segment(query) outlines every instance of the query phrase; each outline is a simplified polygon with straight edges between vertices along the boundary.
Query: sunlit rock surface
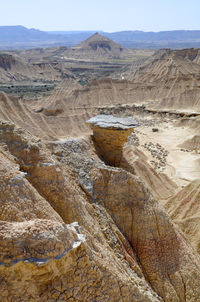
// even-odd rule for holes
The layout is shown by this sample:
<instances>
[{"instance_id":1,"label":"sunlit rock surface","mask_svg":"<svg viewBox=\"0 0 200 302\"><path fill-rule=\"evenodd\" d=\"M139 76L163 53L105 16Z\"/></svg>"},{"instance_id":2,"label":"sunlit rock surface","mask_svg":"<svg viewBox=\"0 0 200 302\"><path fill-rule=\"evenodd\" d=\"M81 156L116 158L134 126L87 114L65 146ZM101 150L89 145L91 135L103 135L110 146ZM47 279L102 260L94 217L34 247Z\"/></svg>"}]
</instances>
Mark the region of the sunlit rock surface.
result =
<instances>
[{"instance_id":1,"label":"sunlit rock surface","mask_svg":"<svg viewBox=\"0 0 200 302\"><path fill-rule=\"evenodd\" d=\"M0 122L0 142L1 184L0 203L1 211L0 234L1 245L0 254L0 272L1 278L0 291L1 301L33 302L58 301L107 301L183 302L197 302L200 295L200 283L199 279L200 265L199 256L191 247L182 234L173 224L163 209L153 197L141 178L123 169L109 166L99 157L92 140L88 138L71 139L44 143L26 131L9 122ZM123 147L124 137L119 145Z\"/></svg>"},{"instance_id":2,"label":"sunlit rock surface","mask_svg":"<svg viewBox=\"0 0 200 302\"><path fill-rule=\"evenodd\" d=\"M122 158L122 151L123 147L129 136L134 130L135 127L139 126L138 122L132 118L121 118L115 117L111 115L99 115L94 117L87 121L93 131L93 139L96 145L97 151L102 158L107 163L113 166L119 166Z\"/></svg>"}]
</instances>

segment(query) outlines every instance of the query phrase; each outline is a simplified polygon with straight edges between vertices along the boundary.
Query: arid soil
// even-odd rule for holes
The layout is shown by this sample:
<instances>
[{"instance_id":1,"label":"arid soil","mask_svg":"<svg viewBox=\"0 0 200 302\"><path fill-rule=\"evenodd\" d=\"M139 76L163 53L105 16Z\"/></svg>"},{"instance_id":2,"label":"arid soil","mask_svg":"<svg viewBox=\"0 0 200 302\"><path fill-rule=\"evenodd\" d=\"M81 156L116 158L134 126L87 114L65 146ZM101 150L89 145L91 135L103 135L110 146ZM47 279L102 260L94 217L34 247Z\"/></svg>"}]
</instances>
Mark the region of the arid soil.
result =
<instances>
[{"instance_id":1,"label":"arid soil","mask_svg":"<svg viewBox=\"0 0 200 302\"><path fill-rule=\"evenodd\" d=\"M73 48L62 47L58 47L42 49L42 48L26 50L5 52L0 52L0 90L13 95L19 96L24 99L31 98L36 98L41 95L48 94L53 88L67 79L73 79L77 81L82 85L86 84L90 81L102 77L106 77L121 69L125 69L134 62L143 61L155 52L151 50L136 50L126 49L105 37L95 34L85 41Z\"/></svg>"},{"instance_id":2,"label":"arid soil","mask_svg":"<svg viewBox=\"0 0 200 302\"><path fill-rule=\"evenodd\" d=\"M49 301L91 302L95 301L146 302L199 302L200 292L200 144L199 136L200 126L199 50L192 49L179 51L163 50L159 51L145 61L141 58L130 66L125 65L107 78L94 79L82 87L74 76L65 77L54 83L56 87L46 96L38 95L33 98L21 98L0 91L0 207L1 211L0 232L1 247L0 260L0 301L31 302ZM122 53L126 51L106 40L93 36L89 50L97 53L97 57L102 56L102 51L108 51L112 62L113 58L109 48ZM80 57L88 51L88 40L73 50ZM41 59L45 51L34 50ZM101 115L95 119L90 118Z\"/></svg>"}]
</instances>

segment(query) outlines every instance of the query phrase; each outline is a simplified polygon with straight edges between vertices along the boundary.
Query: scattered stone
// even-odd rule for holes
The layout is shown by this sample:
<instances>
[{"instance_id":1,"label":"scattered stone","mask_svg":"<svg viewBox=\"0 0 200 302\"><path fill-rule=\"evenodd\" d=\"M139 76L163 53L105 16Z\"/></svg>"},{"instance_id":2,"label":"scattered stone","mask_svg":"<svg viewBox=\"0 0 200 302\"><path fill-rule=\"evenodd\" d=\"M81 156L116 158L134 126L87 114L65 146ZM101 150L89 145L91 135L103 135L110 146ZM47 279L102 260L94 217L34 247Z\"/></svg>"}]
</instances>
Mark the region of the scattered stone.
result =
<instances>
[{"instance_id":1,"label":"scattered stone","mask_svg":"<svg viewBox=\"0 0 200 302\"><path fill-rule=\"evenodd\" d=\"M167 158L168 155L170 153L162 147L159 143L153 144L152 142L148 142L143 145L144 148L150 152L152 157L155 159L157 159L157 161L150 161L155 169L160 172L163 171L163 166L164 168L166 166Z\"/></svg>"},{"instance_id":2,"label":"scattered stone","mask_svg":"<svg viewBox=\"0 0 200 302\"><path fill-rule=\"evenodd\" d=\"M157 128L152 128L152 132L158 132L160 130Z\"/></svg>"}]
</instances>

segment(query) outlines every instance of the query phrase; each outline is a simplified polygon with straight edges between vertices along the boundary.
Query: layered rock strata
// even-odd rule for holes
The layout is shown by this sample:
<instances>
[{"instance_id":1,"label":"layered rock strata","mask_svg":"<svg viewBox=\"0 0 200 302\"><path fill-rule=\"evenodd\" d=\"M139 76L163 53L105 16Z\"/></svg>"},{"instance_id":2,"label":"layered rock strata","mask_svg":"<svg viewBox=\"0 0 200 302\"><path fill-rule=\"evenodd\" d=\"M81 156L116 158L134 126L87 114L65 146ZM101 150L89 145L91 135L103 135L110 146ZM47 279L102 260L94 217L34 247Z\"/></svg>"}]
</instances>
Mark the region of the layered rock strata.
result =
<instances>
[{"instance_id":1,"label":"layered rock strata","mask_svg":"<svg viewBox=\"0 0 200 302\"><path fill-rule=\"evenodd\" d=\"M136 253L142 266L144 274L156 292L162 297L164 301L195 301L200 294L199 287L199 280L196 279L200 272L200 259L189 245L185 241L181 233L177 230L168 217L161 206L152 198L150 192L145 187L143 183L135 176L121 169L113 168L105 168L98 171L99 177L96 172L93 179L94 189L94 201L104 206L122 232L128 239Z\"/></svg>"},{"instance_id":2,"label":"layered rock strata","mask_svg":"<svg viewBox=\"0 0 200 302\"><path fill-rule=\"evenodd\" d=\"M1 186L7 195L11 188L11 196L7 199L1 193L0 200L1 211L0 237L2 241L0 274L1 278L0 293L2 302L13 301L19 302L60 301L81 302L100 301L167 302L197 302L200 295L199 272L199 257L176 229L164 211L153 198L139 177L134 176L125 170L108 166L98 158L90 141L86 139L79 139L49 143L47 149L44 144L33 137L27 132L10 123L5 122L0 124L0 129L2 180ZM5 210L10 207L14 212L13 217ZM6 156L7 160L5 167L3 160ZM18 181L18 176L23 178Z\"/></svg>"},{"instance_id":3,"label":"layered rock strata","mask_svg":"<svg viewBox=\"0 0 200 302\"><path fill-rule=\"evenodd\" d=\"M145 300L149 302L162 301L147 283L131 247L104 209L99 206L90 205L66 165L63 169L42 143L28 133L10 123L2 122L0 126L1 156L7 158L6 162L1 161L2 173L2 192L0 201L2 221L0 225L0 236L2 244L0 274L2 281L0 285L1 302L14 301L20 302L35 301L138 301ZM77 221L85 230L79 228L77 224L65 225L62 220L66 223ZM13 211L13 215L9 214Z\"/></svg>"},{"instance_id":4,"label":"layered rock strata","mask_svg":"<svg viewBox=\"0 0 200 302\"><path fill-rule=\"evenodd\" d=\"M82 141L73 140L68 142L64 145L55 147L55 151L60 149L59 156L63 164L67 161L73 169L81 169L79 176L81 186L87 194L89 200L97 206L103 207L110 215L123 234L129 241L134 252L135 251L141 265L143 273L154 289L160 295L164 301L195 301L199 295L198 286L198 282L195 278L200 275L199 257L185 240L182 234L175 227L161 206L152 198L151 194L139 177L133 175L122 169L106 166L96 159L92 153L89 155L88 146L84 140ZM74 151L73 155L67 156L69 148ZM62 157L60 155L62 149ZM88 156L91 156L90 161Z\"/></svg>"},{"instance_id":5,"label":"layered rock strata","mask_svg":"<svg viewBox=\"0 0 200 302\"><path fill-rule=\"evenodd\" d=\"M119 166L122 158L122 153L123 147L129 136L133 132L135 127L139 125L137 121L132 118L118 118L111 115L99 115L92 118L87 121L93 131L93 139L98 153L103 160L107 163L112 166Z\"/></svg>"},{"instance_id":6,"label":"layered rock strata","mask_svg":"<svg viewBox=\"0 0 200 302\"><path fill-rule=\"evenodd\" d=\"M76 230L79 226L75 223L71 225L67 225L55 221L42 219L36 219L34 220L19 222L0 222L0 239L1 243L0 252L1 257L0 260L0 264L3 265L11 266L21 262L30 263L34 263L38 265L45 263L52 259L60 259L73 248L77 248L85 239L84 235Z\"/></svg>"}]
</instances>

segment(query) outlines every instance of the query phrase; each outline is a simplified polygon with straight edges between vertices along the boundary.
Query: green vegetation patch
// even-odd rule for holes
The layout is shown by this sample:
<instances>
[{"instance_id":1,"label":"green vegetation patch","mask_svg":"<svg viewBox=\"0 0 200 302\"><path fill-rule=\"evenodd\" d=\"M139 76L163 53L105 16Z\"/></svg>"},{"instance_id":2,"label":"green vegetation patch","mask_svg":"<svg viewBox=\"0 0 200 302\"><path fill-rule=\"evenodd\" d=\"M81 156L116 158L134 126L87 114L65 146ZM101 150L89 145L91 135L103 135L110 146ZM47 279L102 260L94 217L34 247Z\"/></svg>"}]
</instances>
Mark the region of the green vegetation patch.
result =
<instances>
[{"instance_id":1,"label":"green vegetation patch","mask_svg":"<svg viewBox=\"0 0 200 302\"><path fill-rule=\"evenodd\" d=\"M48 94L55 88L56 84L52 84L36 85L10 85L0 84L0 91L2 91L8 94L14 95L22 98L33 97L33 98L36 97L41 94L41 95L45 95Z\"/></svg>"}]
</instances>

